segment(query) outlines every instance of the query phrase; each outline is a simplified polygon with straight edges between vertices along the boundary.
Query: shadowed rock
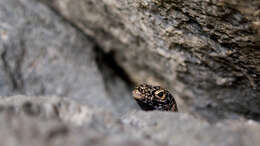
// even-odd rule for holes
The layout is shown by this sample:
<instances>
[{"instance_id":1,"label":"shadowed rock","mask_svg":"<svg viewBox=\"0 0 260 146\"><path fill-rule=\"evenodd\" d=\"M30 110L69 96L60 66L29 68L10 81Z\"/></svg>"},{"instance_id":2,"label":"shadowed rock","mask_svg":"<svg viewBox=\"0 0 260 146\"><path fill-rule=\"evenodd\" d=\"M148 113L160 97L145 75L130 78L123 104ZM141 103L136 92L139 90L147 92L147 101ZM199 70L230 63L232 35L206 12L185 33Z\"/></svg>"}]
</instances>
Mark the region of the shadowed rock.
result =
<instances>
[{"instance_id":1,"label":"shadowed rock","mask_svg":"<svg viewBox=\"0 0 260 146\"><path fill-rule=\"evenodd\" d=\"M205 118L211 121L216 121L220 119L227 119L237 118L241 116L258 120L260 116L260 102L259 98L260 94L259 90L260 82L259 19L259 2L255 1L249 3L244 0L235 0L231 1L225 0L220 1L194 0L126 0L122 1L112 0L101 0L97 1L89 0L80 0L76 2L72 0L39 0L48 4L70 22L76 25L87 34L93 36L106 52L113 51L117 61L127 72L133 81L140 83L146 82L156 85L161 85L175 92L181 111L189 111Z\"/></svg>"}]
</instances>

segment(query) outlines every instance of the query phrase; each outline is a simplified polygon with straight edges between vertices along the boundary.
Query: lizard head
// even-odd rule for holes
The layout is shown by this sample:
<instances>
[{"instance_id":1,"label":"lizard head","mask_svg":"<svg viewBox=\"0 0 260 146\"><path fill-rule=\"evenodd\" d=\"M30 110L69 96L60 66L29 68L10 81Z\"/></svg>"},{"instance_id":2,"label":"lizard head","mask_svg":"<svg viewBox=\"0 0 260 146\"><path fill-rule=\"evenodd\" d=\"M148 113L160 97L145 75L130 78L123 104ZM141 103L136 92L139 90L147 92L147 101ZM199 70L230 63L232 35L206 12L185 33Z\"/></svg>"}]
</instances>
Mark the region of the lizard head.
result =
<instances>
[{"instance_id":1,"label":"lizard head","mask_svg":"<svg viewBox=\"0 0 260 146\"><path fill-rule=\"evenodd\" d=\"M170 93L170 92L164 89L159 86L154 86L146 84L141 84L134 89L132 93L134 98L140 106L142 109L147 111L150 110L155 110L168 111L172 110L173 111L177 111L177 107L176 102L174 98Z\"/></svg>"}]
</instances>

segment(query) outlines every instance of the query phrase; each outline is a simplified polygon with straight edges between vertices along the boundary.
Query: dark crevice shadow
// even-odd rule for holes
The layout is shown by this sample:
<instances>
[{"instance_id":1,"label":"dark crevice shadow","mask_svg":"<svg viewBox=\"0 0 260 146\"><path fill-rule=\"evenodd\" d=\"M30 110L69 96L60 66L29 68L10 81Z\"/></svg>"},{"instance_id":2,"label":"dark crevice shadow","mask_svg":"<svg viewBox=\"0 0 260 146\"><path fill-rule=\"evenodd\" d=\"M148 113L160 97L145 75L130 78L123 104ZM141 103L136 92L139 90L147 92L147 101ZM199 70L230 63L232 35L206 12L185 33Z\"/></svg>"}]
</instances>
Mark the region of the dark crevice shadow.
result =
<instances>
[{"instance_id":1,"label":"dark crevice shadow","mask_svg":"<svg viewBox=\"0 0 260 146\"><path fill-rule=\"evenodd\" d=\"M108 52L105 52L100 46L96 45L93 50L96 54L95 58L98 68L103 76L105 82L109 82L109 81L113 80L113 75L114 77L118 77L122 80L127 84L128 88L132 89L133 88L135 84L134 83L129 77L129 76L125 71L117 62L115 59L116 52L112 51Z\"/></svg>"},{"instance_id":2,"label":"dark crevice shadow","mask_svg":"<svg viewBox=\"0 0 260 146\"><path fill-rule=\"evenodd\" d=\"M115 58L116 52L113 51L109 52L104 52L103 49L96 45L94 48L94 52L96 53L95 60L98 68L102 76L104 83L105 88L109 96L109 97L117 111L116 113L119 117L125 114L129 111L135 109L139 109L139 108L135 101L132 97L132 89L133 89L135 85L131 80L128 75L125 71L118 63Z\"/></svg>"}]
</instances>

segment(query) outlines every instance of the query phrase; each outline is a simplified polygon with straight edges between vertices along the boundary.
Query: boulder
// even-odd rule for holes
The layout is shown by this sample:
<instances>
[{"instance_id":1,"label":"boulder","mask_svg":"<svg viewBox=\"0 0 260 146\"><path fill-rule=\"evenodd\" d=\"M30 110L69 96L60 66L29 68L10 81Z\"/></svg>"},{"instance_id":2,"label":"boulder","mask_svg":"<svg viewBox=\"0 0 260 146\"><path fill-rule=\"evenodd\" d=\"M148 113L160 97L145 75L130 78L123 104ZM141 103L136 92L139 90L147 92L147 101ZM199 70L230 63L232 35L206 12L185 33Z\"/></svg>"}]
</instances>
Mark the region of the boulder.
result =
<instances>
[{"instance_id":1,"label":"boulder","mask_svg":"<svg viewBox=\"0 0 260 146\"><path fill-rule=\"evenodd\" d=\"M1 0L0 3L0 56L0 95L4 96L21 94L26 95L53 95L72 98L77 100L78 102L85 103L92 107L100 107L112 111L116 114L124 113L130 109L136 109L137 107L131 98L128 85L112 70L103 62L98 62L99 60L103 61L102 51L100 51L98 46L92 38L82 33L70 24L57 15L44 5L38 2L31 0ZM98 67L101 63L103 66Z\"/></svg>"},{"instance_id":2,"label":"boulder","mask_svg":"<svg viewBox=\"0 0 260 146\"><path fill-rule=\"evenodd\" d=\"M135 83L141 83L145 82L162 86L174 92L181 111L190 112L208 120L213 122L222 119L235 119L241 116L251 119L259 120L260 114L260 79L259 22L259 1L254 1L249 3L245 0L223 0L219 1L197 0L126 0L122 1L114 0L79 0L76 2L72 0L39 0L48 5L68 21L74 24L85 33L95 38L101 47L105 52L114 54L114 57L118 63L127 73Z\"/></svg>"},{"instance_id":3,"label":"boulder","mask_svg":"<svg viewBox=\"0 0 260 146\"><path fill-rule=\"evenodd\" d=\"M198 119L184 113L162 112L154 111L150 112L138 111L131 111L121 117L113 116L113 114L100 108L91 108L87 105L78 103L70 99L66 98L43 96L39 97L27 96L0 97L0 136L1 144L6 146L19 145L30 145L41 146L48 145L63 146L76 145L80 146L87 145L96 145L119 146L124 145L129 146L134 145L139 146L144 145L159 146L173 146L177 145L188 146L192 145L196 146L207 145L240 146L246 145L255 146L259 145L260 124L250 120L228 120L224 122L214 124L210 124L206 121Z\"/></svg>"}]
</instances>

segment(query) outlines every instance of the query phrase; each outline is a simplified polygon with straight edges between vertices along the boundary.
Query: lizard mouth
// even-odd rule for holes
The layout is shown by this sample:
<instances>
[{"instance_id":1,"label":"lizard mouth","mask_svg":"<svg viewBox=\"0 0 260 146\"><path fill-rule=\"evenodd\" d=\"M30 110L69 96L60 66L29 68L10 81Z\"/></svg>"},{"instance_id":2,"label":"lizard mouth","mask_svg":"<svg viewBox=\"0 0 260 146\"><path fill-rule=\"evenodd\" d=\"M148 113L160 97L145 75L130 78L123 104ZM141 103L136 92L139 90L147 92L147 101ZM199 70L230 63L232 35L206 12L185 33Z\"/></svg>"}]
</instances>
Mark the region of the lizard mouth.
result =
<instances>
[{"instance_id":1,"label":"lizard mouth","mask_svg":"<svg viewBox=\"0 0 260 146\"><path fill-rule=\"evenodd\" d=\"M133 97L136 99L142 99L143 97L141 92L136 89L132 91Z\"/></svg>"}]
</instances>

